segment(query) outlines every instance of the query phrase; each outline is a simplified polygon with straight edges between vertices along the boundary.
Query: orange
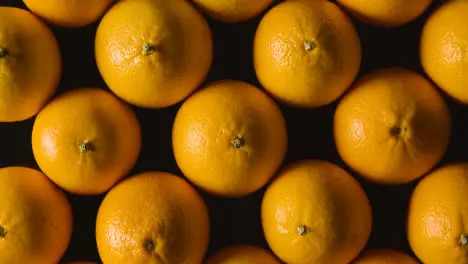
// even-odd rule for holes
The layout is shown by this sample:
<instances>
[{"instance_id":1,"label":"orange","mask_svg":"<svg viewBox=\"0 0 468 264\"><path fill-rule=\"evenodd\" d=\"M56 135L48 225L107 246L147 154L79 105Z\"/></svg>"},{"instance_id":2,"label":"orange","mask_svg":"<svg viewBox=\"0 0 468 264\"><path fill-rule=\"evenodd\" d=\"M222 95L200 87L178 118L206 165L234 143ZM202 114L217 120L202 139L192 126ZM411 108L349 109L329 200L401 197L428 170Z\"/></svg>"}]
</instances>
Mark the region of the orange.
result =
<instances>
[{"instance_id":1,"label":"orange","mask_svg":"<svg viewBox=\"0 0 468 264\"><path fill-rule=\"evenodd\" d=\"M418 74L408 70L396 68L388 68L379 70L369 74L356 83L355 88L341 101L336 110L334 124L335 139L339 154L348 165L365 178L377 183L390 184L400 184L409 182L425 174L441 160L449 143L451 124L450 113L445 103L437 91L430 82Z\"/></svg>"},{"instance_id":2,"label":"orange","mask_svg":"<svg viewBox=\"0 0 468 264\"><path fill-rule=\"evenodd\" d=\"M185 0L122 0L112 7L103 18L97 30L95 42L95 54L98 68L106 83L113 92L126 101L137 106L151 108L158 108L170 106L184 99L203 81L209 70L213 55L212 39L210 29L204 18Z\"/></svg>"},{"instance_id":3,"label":"orange","mask_svg":"<svg viewBox=\"0 0 468 264\"><path fill-rule=\"evenodd\" d=\"M78 27L87 25L98 20L112 3L113 0L82 0L78 1L74 0L73 1L67 0L23 0L26 6L35 14L53 24L68 27Z\"/></svg>"},{"instance_id":4,"label":"orange","mask_svg":"<svg viewBox=\"0 0 468 264\"><path fill-rule=\"evenodd\" d=\"M341 5L348 11L361 21L372 24L376 26L389 27L393 27L402 25L412 21L421 15L430 5L432 1L430 0L377 0L371 2L367 0L336 0Z\"/></svg>"},{"instance_id":5,"label":"orange","mask_svg":"<svg viewBox=\"0 0 468 264\"><path fill-rule=\"evenodd\" d=\"M364 251L360 257L350 264L418 264L418 262L413 258L401 252L389 249L376 249Z\"/></svg>"},{"instance_id":6,"label":"orange","mask_svg":"<svg viewBox=\"0 0 468 264\"><path fill-rule=\"evenodd\" d=\"M420 53L421 63L428 76L444 91L457 100L468 105L468 19L468 1L460 0L453 0L447 1L429 17L423 29L420 44Z\"/></svg>"},{"instance_id":7,"label":"orange","mask_svg":"<svg viewBox=\"0 0 468 264\"><path fill-rule=\"evenodd\" d=\"M416 187L412 195L408 215L408 238L410 245L415 253L424 264L461 264L468 263L468 201L465 196L468 191L468 163L461 163L459 164L453 164L439 169L423 179Z\"/></svg>"},{"instance_id":8,"label":"orange","mask_svg":"<svg viewBox=\"0 0 468 264\"><path fill-rule=\"evenodd\" d=\"M218 252L208 259L207 264L280 264L276 257L266 250L260 247L247 245L238 245L226 248Z\"/></svg>"},{"instance_id":9,"label":"orange","mask_svg":"<svg viewBox=\"0 0 468 264\"><path fill-rule=\"evenodd\" d=\"M255 69L259 80L266 90L278 99L290 105L298 107L316 107L328 104L335 100L346 91L356 77L360 67L361 59L361 48L359 39L356 31L346 14L334 3L322 0L291 0L280 3L269 11L261 21L256 34L254 44L254 59Z\"/></svg>"},{"instance_id":10,"label":"orange","mask_svg":"<svg viewBox=\"0 0 468 264\"><path fill-rule=\"evenodd\" d=\"M124 264L195 264L201 263L208 246L209 232L209 221L208 212L203 200L191 186L181 178L164 172L147 172L128 179L119 184L108 193L101 205L98 212L96 227L97 246L103 263Z\"/></svg>"},{"instance_id":11,"label":"orange","mask_svg":"<svg viewBox=\"0 0 468 264\"><path fill-rule=\"evenodd\" d=\"M40 172L32 169L21 167L8 167L0 169L0 263L17 264L49 264L58 262L67 249L72 233L72 211L65 195L57 188Z\"/></svg>"},{"instance_id":12,"label":"orange","mask_svg":"<svg viewBox=\"0 0 468 264\"><path fill-rule=\"evenodd\" d=\"M217 195L228 196L242 196L253 192L265 185L278 169L282 162L285 155L287 144L287 137L285 121L277 105L264 93L250 84L238 81L220 81L212 84L190 97L182 106L177 114L173 128L173 144L174 154L178 165L187 178L206 191Z\"/></svg>"},{"instance_id":13,"label":"orange","mask_svg":"<svg viewBox=\"0 0 468 264\"><path fill-rule=\"evenodd\" d=\"M61 73L61 56L57 42L53 34L42 22L29 12L18 8L6 7L0 7L0 122L6 122L21 121L36 115L52 96L58 87Z\"/></svg>"},{"instance_id":14,"label":"orange","mask_svg":"<svg viewBox=\"0 0 468 264\"><path fill-rule=\"evenodd\" d=\"M261 210L261 216L264 233L267 241L274 253L286 263L295 264L339 264L348 263L354 259L364 247L370 235L372 218L370 204L364 192L358 182L344 170L337 166L326 161L314 160L305 160L293 164L284 169L268 188L263 199Z\"/></svg>"},{"instance_id":15,"label":"orange","mask_svg":"<svg viewBox=\"0 0 468 264\"><path fill-rule=\"evenodd\" d=\"M65 93L54 100L41 111L35 121L32 134L32 145L34 156L39 166L50 179L65 190L79 194L98 194L107 191L133 167L139 155L141 140L139 124L131 109L111 94L101 89L89 88L82 88Z\"/></svg>"},{"instance_id":16,"label":"orange","mask_svg":"<svg viewBox=\"0 0 468 264\"><path fill-rule=\"evenodd\" d=\"M248 0L194 0L194 3L198 5L202 10L215 19L227 22L238 22L248 20L258 15L268 7L274 0L254 0L256 1Z\"/></svg>"}]
</instances>

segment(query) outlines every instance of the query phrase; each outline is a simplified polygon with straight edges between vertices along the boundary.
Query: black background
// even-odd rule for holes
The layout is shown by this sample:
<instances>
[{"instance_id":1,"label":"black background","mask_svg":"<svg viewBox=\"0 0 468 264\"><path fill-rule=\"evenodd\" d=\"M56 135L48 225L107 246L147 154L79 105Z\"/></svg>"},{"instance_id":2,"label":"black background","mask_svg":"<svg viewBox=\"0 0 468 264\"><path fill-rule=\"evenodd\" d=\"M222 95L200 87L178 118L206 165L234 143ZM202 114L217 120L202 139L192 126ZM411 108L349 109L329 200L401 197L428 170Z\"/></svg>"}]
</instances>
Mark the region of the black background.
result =
<instances>
[{"instance_id":1,"label":"black background","mask_svg":"<svg viewBox=\"0 0 468 264\"><path fill-rule=\"evenodd\" d=\"M407 68L423 74L419 61L419 39L422 27L428 16L441 4L442 0L437 0L420 18L404 26L388 29L378 28L353 20L360 36L363 52L363 59L359 76L381 67L395 66ZM209 207L211 222L211 238L208 256L226 246L242 243L267 247L261 228L260 217L260 205L264 189L242 199L228 199L202 194ZM288 124L289 144L285 164L302 159L313 158L328 160L345 168L350 171L338 156L333 139L332 126L333 115L336 106L336 102L328 106L309 110L291 108L280 104ZM233 79L242 80L260 86L254 72L252 57L252 45L255 32L261 16L247 22L235 24L220 23L207 18L213 33L215 54L213 65L205 83L223 79ZM371 202L373 210L373 229L367 248L388 247L412 254L407 241L405 226L408 201L416 182L401 186L380 186L363 181L359 178ZM85 86L107 88L99 74L94 59L94 37L98 22L83 28L70 29L51 26L60 46L63 58L63 74L58 94L71 89ZM180 104L164 109L144 109L134 108L142 127L143 135L143 145L139 160L130 175L149 170L160 170L182 175L176 164L172 153L171 140L171 131L173 120ZM74 230L72 241L62 261L80 260L99 261L94 235L96 214L103 196L83 196L67 195L73 208ZM38 169L32 153L30 139L34 117L23 122L11 123L0 123L0 166L25 166ZM447 153L440 165L458 161L463 161L468 153L468 142L464 136L468 131L465 124L468 120L468 107L460 105L443 95L451 110L453 121L451 142ZM25 7L21 0L0 0L0 5Z\"/></svg>"}]
</instances>

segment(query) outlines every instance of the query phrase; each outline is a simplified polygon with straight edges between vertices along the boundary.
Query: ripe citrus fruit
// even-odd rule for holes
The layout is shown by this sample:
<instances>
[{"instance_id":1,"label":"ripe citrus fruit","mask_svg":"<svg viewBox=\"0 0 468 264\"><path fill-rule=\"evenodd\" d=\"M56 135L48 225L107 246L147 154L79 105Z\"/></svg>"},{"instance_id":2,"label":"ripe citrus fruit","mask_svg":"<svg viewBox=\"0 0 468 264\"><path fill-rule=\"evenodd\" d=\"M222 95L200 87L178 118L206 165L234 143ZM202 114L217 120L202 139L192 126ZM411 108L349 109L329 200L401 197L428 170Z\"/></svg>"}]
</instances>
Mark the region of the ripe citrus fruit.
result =
<instances>
[{"instance_id":1,"label":"ripe citrus fruit","mask_svg":"<svg viewBox=\"0 0 468 264\"><path fill-rule=\"evenodd\" d=\"M412 21L421 15L430 5L432 1L430 0L379 0L370 2L367 0L337 0L337 2L358 19L364 22L383 27L393 27L402 25Z\"/></svg>"},{"instance_id":2,"label":"ripe citrus fruit","mask_svg":"<svg viewBox=\"0 0 468 264\"><path fill-rule=\"evenodd\" d=\"M421 76L409 70L394 68L388 68L371 73L361 79L350 93L345 96L338 106L335 114L334 127L335 139L339 154L346 163L357 172L367 179L378 183L391 184L399 184L409 182L425 174L441 160L449 143L451 124L450 113L444 101L430 82Z\"/></svg>"},{"instance_id":3,"label":"ripe citrus fruit","mask_svg":"<svg viewBox=\"0 0 468 264\"><path fill-rule=\"evenodd\" d=\"M62 0L23 0L27 7L35 14L53 24L61 26L72 27L77 27L84 26L98 20L114 0L82 0L78 1Z\"/></svg>"},{"instance_id":4,"label":"ripe citrus fruit","mask_svg":"<svg viewBox=\"0 0 468 264\"><path fill-rule=\"evenodd\" d=\"M110 191L103 201L98 212L96 230L97 246L103 263L124 264L150 263L181 264L201 263L208 246L209 232L209 221L208 212L203 200L191 186L181 178L167 173L159 172L147 172L125 180Z\"/></svg>"},{"instance_id":5,"label":"ripe citrus fruit","mask_svg":"<svg viewBox=\"0 0 468 264\"><path fill-rule=\"evenodd\" d=\"M184 99L203 81L209 70L213 56L211 32L204 18L185 0L173 0L169 1L153 0L122 0L112 7L103 18L97 30L95 44L95 52L97 64L103 78L111 90L120 97L130 103L141 107L154 108L167 107Z\"/></svg>"},{"instance_id":6,"label":"ripe citrus fruit","mask_svg":"<svg viewBox=\"0 0 468 264\"><path fill-rule=\"evenodd\" d=\"M210 193L225 196L240 196L248 194L257 190L266 184L280 166L285 155L287 144L287 137L285 121L277 105L264 93L252 85L237 81L222 81L210 85L187 99L178 112L173 127L173 145L174 153L177 163L184 174L194 183Z\"/></svg>"},{"instance_id":7,"label":"ripe citrus fruit","mask_svg":"<svg viewBox=\"0 0 468 264\"><path fill-rule=\"evenodd\" d=\"M275 254L286 263L312 263L321 264L348 263L354 259L364 247L370 235L372 218L370 204L364 192L357 181L343 169L328 162L316 160L306 160L288 166L268 188L265 194L261 208L262 224L266 239Z\"/></svg>"},{"instance_id":8,"label":"ripe citrus fruit","mask_svg":"<svg viewBox=\"0 0 468 264\"><path fill-rule=\"evenodd\" d=\"M468 220L467 216L468 208L468 201L465 196L468 191L468 163L450 165L439 169L423 179L416 187L410 201L408 221L408 240L413 250L422 262L426 264L461 264L468 263Z\"/></svg>"},{"instance_id":9,"label":"ripe citrus fruit","mask_svg":"<svg viewBox=\"0 0 468 264\"><path fill-rule=\"evenodd\" d=\"M0 169L0 263L17 264L45 264L58 263L68 246L72 231L72 211L65 195L57 188L40 172L32 169L20 167L8 167Z\"/></svg>"},{"instance_id":10,"label":"ripe citrus fruit","mask_svg":"<svg viewBox=\"0 0 468 264\"><path fill-rule=\"evenodd\" d=\"M419 264L416 260L408 255L401 252L389 249L375 249L373 250L368 250L363 252L360 257L350 264Z\"/></svg>"},{"instance_id":11,"label":"ripe citrus fruit","mask_svg":"<svg viewBox=\"0 0 468 264\"><path fill-rule=\"evenodd\" d=\"M68 92L58 97L49 104L40 112L35 121L32 134L32 145L34 156L39 166L50 179L58 185L68 191L79 194L96 194L104 192L111 188L115 183L131 170L139 155L141 140L139 124L132 110L110 93L100 89L88 88L83 88Z\"/></svg>"},{"instance_id":12,"label":"ripe citrus fruit","mask_svg":"<svg viewBox=\"0 0 468 264\"><path fill-rule=\"evenodd\" d=\"M255 69L258 77L265 89L278 99L288 104L299 107L315 107L325 105L337 99L351 84L359 71L361 59L361 46L356 30L344 12L332 2L320 0L290 0L279 4L270 10L261 21L256 33L254 47L254 57Z\"/></svg>"},{"instance_id":13,"label":"ripe citrus fruit","mask_svg":"<svg viewBox=\"0 0 468 264\"><path fill-rule=\"evenodd\" d=\"M47 26L29 12L18 8L6 7L0 7L0 67L1 71L0 78L0 122L22 121L36 115L52 96L58 87L61 73L61 57L58 45L54 36Z\"/></svg>"},{"instance_id":14,"label":"ripe citrus fruit","mask_svg":"<svg viewBox=\"0 0 468 264\"><path fill-rule=\"evenodd\" d=\"M247 245L237 245L226 248L216 253L216 254L209 258L206 264L280 264L276 257L266 250L260 247Z\"/></svg>"},{"instance_id":15,"label":"ripe citrus fruit","mask_svg":"<svg viewBox=\"0 0 468 264\"><path fill-rule=\"evenodd\" d=\"M420 43L420 53L421 63L428 76L442 89L451 96L461 102L468 104L468 19L468 1L458 0L448 1L431 15L423 29Z\"/></svg>"},{"instance_id":16,"label":"ripe citrus fruit","mask_svg":"<svg viewBox=\"0 0 468 264\"><path fill-rule=\"evenodd\" d=\"M216 19L228 22L238 22L248 20L258 15L268 7L274 0L254 0L256 1L248 0L194 0L194 3L198 5L202 10L210 16Z\"/></svg>"}]
</instances>

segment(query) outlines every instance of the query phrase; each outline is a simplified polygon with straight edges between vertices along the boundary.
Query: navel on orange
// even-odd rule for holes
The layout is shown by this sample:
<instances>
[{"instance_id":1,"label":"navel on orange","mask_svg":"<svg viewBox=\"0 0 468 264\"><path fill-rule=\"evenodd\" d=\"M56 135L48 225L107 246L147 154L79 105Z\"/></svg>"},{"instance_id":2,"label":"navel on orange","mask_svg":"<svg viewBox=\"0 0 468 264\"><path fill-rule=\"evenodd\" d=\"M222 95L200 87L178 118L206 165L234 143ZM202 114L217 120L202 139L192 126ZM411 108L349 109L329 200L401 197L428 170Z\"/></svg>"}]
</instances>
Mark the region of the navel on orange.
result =
<instances>
[{"instance_id":1,"label":"navel on orange","mask_svg":"<svg viewBox=\"0 0 468 264\"><path fill-rule=\"evenodd\" d=\"M418 264L419 262L405 253L394 250L388 249L374 249L372 250L367 250L362 253L360 257L350 264Z\"/></svg>"},{"instance_id":2,"label":"navel on orange","mask_svg":"<svg viewBox=\"0 0 468 264\"><path fill-rule=\"evenodd\" d=\"M0 169L0 263L17 264L45 264L58 263L68 246L72 232L72 211L65 195L57 188L40 172L29 168L19 167L8 167Z\"/></svg>"},{"instance_id":3,"label":"navel on orange","mask_svg":"<svg viewBox=\"0 0 468 264\"><path fill-rule=\"evenodd\" d=\"M383 27L393 27L405 24L414 20L422 14L429 7L432 2L431 0L376 0L372 1L364 0L337 0L337 2L358 19L364 22Z\"/></svg>"},{"instance_id":4,"label":"navel on orange","mask_svg":"<svg viewBox=\"0 0 468 264\"><path fill-rule=\"evenodd\" d=\"M408 240L412 249L422 262L426 264L461 264L468 263L468 201L466 198L468 190L468 163L461 163L446 166L437 170L421 180L415 189L411 199L408 214Z\"/></svg>"},{"instance_id":5,"label":"navel on orange","mask_svg":"<svg viewBox=\"0 0 468 264\"><path fill-rule=\"evenodd\" d=\"M351 22L344 12L332 2L324 0L289 0L281 3L271 9L262 19L256 33L254 47L254 57L255 69L259 80L266 90L278 99L288 104L299 107L316 107L328 104L335 100L347 90L356 77L360 67L361 59L361 47L357 33Z\"/></svg>"},{"instance_id":6,"label":"navel on orange","mask_svg":"<svg viewBox=\"0 0 468 264\"><path fill-rule=\"evenodd\" d=\"M306 160L291 165L284 169L268 188L263 199L261 210L263 230L267 241L275 254L283 261L287 263L312 263L319 264L350 263L365 246L370 235L372 218L370 204L364 192L358 182L349 174L339 167L328 162L317 160Z\"/></svg>"},{"instance_id":7,"label":"navel on orange","mask_svg":"<svg viewBox=\"0 0 468 264\"><path fill-rule=\"evenodd\" d=\"M396 68L387 68L369 74L356 83L355 88L345 96L338 106L335 114L334 127L335 140L338 151L343 160L353 169L367 179L378 183L391 184L400 184L409 182L424 175L441 160L447 148L450 138L451 120L449 111L444 101L430 82L418 74L408 70Z\"/></svg>"},{"instance_id":8,"label":"navel on orange","mask_svg":"<svg viewBox=\"0 0 468 264\"><path fill-rule=\"evenodd\" d=\"M58 45L54 36L47 26L29 12L18 8L6 7L0 7L0 122L6 122L21 121L36 115L52 96L58 87L61 73L61 57Z\"/></svg>"},{"instance_id":9,"label":"navel on orange","mask_svg":"<svg viewBox=\"0 0 468 264\"><path fill-rule=\"evenodd\" d=\"M201 264L208 246L209 232L209 219L207 209L203 200L189 184L181 178L168 173L158 172L148 172L127 179L120 183L107 194L100 207L98 213L96 227L96 236L98 249L103 263L122 264L144 264L148 263L159 264Z\"/></svg>"},{"instance_id":10,"label":"navel on orange","mask_svg":"<svg viewBox=\"0 0 468 264\"><path fill-rule=\"evenodd\" d=\"M287 137L285 121L277 105L265 94L260 90L249 84L237 81L221 81L208 86L187 99L178 112L173 127L173 144L174 154L178 165L188 179L206 191L217 195L228 196L240 196L248 194L257 190L266 184L280 166L285 155L287 144Z\"/></svg>"},{"instance_id":11,"label":"navel on orange","mask_svg":"<svg viewBox=\"0 0 468 264\"><path fill-rule=\"evenodd\" d=\"M420 42L420 52L421 64L429 77L443 90L452 97L463 103L468 104L468 11L468 1L460 0L454 0L450 1L444 1L445 3L429 17L423 29Z\"/></svg>"},{"instance_id":12,"label":"navel on orange","mask_svg":"<svg viewBox=\"0 0 468 264\"><path fill-rule=\"evenodd\" d=\"M238 22L247 20L252 18L258 15L268 7L274 0L254 0L256 1L248 0L194 0L193 2L199 6L202 10L210 16L216 19L228 22Z\"/></svg>"},{"instance_id":13,"label":"navel on orange","mask_svg":"<svg viewBox=\"0 0 468 264\"><path fill-rule=\"evenodd\" d=\"M131 170L138 158L141 142L140 127L138 121L131 109L112 94L100 89L90 88L82 88L65 93L54 100L41 111L35 121L32 134L32 145L34 156L39 166L50 179L58 185L68 191L79 194L99 194L108 190Z\"/></svg>"},{"instance_id":14,"label":"navel on orange","mask_svg":"<svg viewBox=\"0 0 468 264\"><path fill-rule=\"evenodd\" d=\"M207 260L206 264L280 264L280 263L273 254L262 248L257 246L245 245L236 245L223 249L212 256Z\"/></svg>"},{"instance_id":15,"label":"navel on orange","mask_svg":"<svg viewBox=\"0 0 468 264\"><path fill-rule=\"evenodd\" d=\"M122 0L113 6L103 18L97 30L95 44L95 53L98 68L105 82L114 93L129 103L142 107L153 108L167 107L181 101L199 86L209 71L213 55L211 34L210 29L206 21L187 0Z\"/></svg>"},{"instance_id":16,"label":"navel on orange","mask_svg":"<svg viewBox=\"0 0 468 264\"><path fill-rule=\"evenodd\" d=\"M78 1L62 0L23 0L26 6L35 14L49 22L56 25L70 27L78 27L87 25L98 20L112 3L113 0L82 0Z\"/></svg>"}]
</instances>

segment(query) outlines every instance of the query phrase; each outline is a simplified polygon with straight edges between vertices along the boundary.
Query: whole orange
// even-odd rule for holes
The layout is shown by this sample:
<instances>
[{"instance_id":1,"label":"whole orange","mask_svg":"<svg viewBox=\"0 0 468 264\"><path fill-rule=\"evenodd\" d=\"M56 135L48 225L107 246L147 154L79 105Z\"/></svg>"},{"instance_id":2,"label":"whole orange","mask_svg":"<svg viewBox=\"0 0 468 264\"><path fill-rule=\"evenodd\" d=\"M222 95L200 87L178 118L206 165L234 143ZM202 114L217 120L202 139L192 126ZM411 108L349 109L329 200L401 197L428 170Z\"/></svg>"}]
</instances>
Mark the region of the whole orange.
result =
<instances>
[{"instance_id":1,"label":"whole orange","mask_svg":"<svg viewBox=\"0 0 468 264\"><path fill-rule=\"evenodd\" d=\"M96 227L96 236L99 253L104 264L145 264L149 263L156 264L196 264L201 263L208 246L209 232L209 221L208 212L203 200L191 186L181 178L168 173L158 172L147 172L130 178L120 183L107 194L100 207L98 213Z\"/></svg>"},{"instance_id":2,"label":"whole orange","mask_svg":"<svg viewBox=\"0 0 468 264\"><path fill-rule=\"evenodd\" d=\"M98 20L112 3L113 0L82 0L78 1L62 0L23 0L26 6L35 14L53 24L61 26L72 27L78 27L87 25Z\"/></svg>"},{"instance_id":3,"label":"whole orange","mask_svg":"<svg viewBox=\"0 0 468 264\"><path fill-rule=\"evenodd\" d=\"M276 257L266 250L260 247L247 245L236 245L238 246L233 246L223 249L212 256L207 260L206 264L280 264Z\"/></svg>"},{"instance_id":4,"label":"whole orange","mask_svg":"<svg viewBox=\"0 0 468 264\"><path fill-rule=\"evenodd\" d=\"M284 169L268 188L263 199L261 210L263 230L267 241L275 254L285 262L293 264L336 264L349 263L356 257L366 244L371 232L372 218L370 204L364 192L358 182L344 170L337 166L326 161L314 160L305 160L291 165Z\"/></svg>"},{"instance_id":5,"label":"whole orange","mask_svg":"<svg viewBox=\"0 0 468 264\"><path fill-rule=\"evenodd\" d=\"M356 77L360 67L361 59L361 46L357 33L351 22L344 12L336 5L330 1L318 0L289 0L281 3L274 7L264 16L257 30L254 43L254 64L258 78L265 89L275 97L285 103L299 107L316 107L328 104L335 100L347 90Z\"/></svg>"},{"instance_id":6,"label":"whole orange","mask_svg":"<svg viewBox=\"0 0 468 264\"><path fill-rule=\"evenodd\" d=\"M412 21L421 15L430 5L432 1L430 0L376 0L372 1L364 0L337 0L337 2L353 15L362 21L368 23L378 26L389 27L393 27L402 25Z\"/></svg>"},{"instance_id":7,"label":"whole orange","mask_svg":"<svg viewBox=\"0 0 468 264\"><path fill-rule=\"evenodd\" d=\"M425 178L417 185L411 198L408 216L408 225L407 229L408 239L412 249L422 262L426 264L461 264L468 263L468 220L467 216L468 208L468 201L465 196L468 191L468 163L461 163L446 166L437 170Z\"/></svg>"},{"instance_id":8,"label":"whole orange","mask_svg":"<svg viewBox=\"0 0 468 264\"><path fill-rule=\"evenodd\" d=\"M238 22L248 20L258 15L268 7L274 0L254 0L256 1L248 0L192 0L196 4L205 12L210 16L216 19L228 22Z\"/></svg>"},{"instance_id":9,"label":"whole orange","mask_svg":"<svg viewBox=\"0 0 468 264\"><path fill-rule=\"evenodd\" d=\"M213 47L210 29L206 21L187 0L122 0L112 7L103 18L97 30L95 42L95 54L98 68L105 82L114 93L129 103L142 107L153 108L167 107L181 101L196 89L204 79L209 70L213 55Z\"/></svg>"},{"instance_id":10,"label":"whole orange","mask_svg":"<svg viewBox=\"0 0 468 264\"><path fill-rule=\"evenodd\" d=\"M457 100L468 105L468 19L468 1L460 0L453 0L447 1L429 17L423 29L420 42L420 53L421 63L428 76L444 91Z\"/></svg>"},{"instance_id":11,"label":"whole orange","mask_svg":"<svg viewBox=\"0 0 468 264\"><path fill-rule=\"evenodd\" d=\"M418 264L418 261L408 255L401 252L389 249L375 249L373 250L367 250L362 253L360 257L350 264Z\"/></svg>"},{"instance_id":12,"label":"whole orange","mask_svg":"<svg viewBox=\"0 0 468 264\"><path fill-rule=\"evenodd\" d=\"M281 164L285 155L287 144L287 137L285 121L282 114L276 104L264 92L249 84L238 81L220 81L212 84L193 95L185 101L177 114L173 128L173 146L175 158L181 170L190 181L207 191L216 195L229 196L242 196L253 192L265 185L274 174Z\"/></svg>"},{"instance_id":13,"label":"whole orange","mask_svg":"<svg viewBox=\"0 0 468 264\"><path fill-rule=\"evenodd\" d=\"M389 184L400 184L409 182L425 174L441 160L449 143L451 126L451 120L449 111L445 103L437 91L428 80L414 72L408 70L396 68L389 68L376 71L367 75L357 82L354 89L342 99L336 110L334 124L334 132L337 149L343 160L353 169L367 179L378 183Z\"/></svg>"},{"instance_id":14,"label":"whole orange","mask_svg":"<svg viewBox=\"0 0 468 264\"><path fill-rule=\"evenodd\" d=\"M92 88L82 88L65 93L54 100L41 111L35 121L32 133L32 147L35 158L39 166L50 179L67 191L79 194L99 194L108 190L131 170L138 158L141 142L140 127L138 121L130 108L110 93L100 89Z\"/></svg>"},{"instance_id":15,"label":"whole orange","mask_svg":"<svg viewBox=\"0 0 468 264\"><path fill-rule=\"evenodd\" d=\"M49 264L58 262L67 249L72 233L72 211L65 195L49 181L45 175L33 169L21 167L7 167L0 169L0 263L11 264Z\"/></svg>"},{"instance_id":16,"label":"whole orange","mask_svg":"<svg viewBox=\"0 0 468 264\"><path fill-rule=\"evenodd\" d=\"M6 122L21 121L36 115L52 96L58 87L61 73L61 57L58 45L54 36L47 26L29 12L18 8L6 7L0 7L0 118L0 122Z\"/></svg>"}]
</instances>

